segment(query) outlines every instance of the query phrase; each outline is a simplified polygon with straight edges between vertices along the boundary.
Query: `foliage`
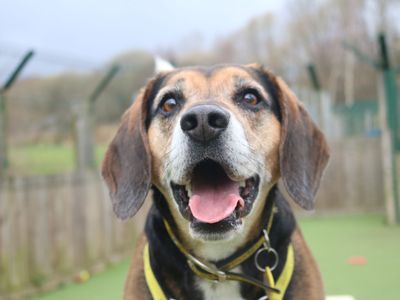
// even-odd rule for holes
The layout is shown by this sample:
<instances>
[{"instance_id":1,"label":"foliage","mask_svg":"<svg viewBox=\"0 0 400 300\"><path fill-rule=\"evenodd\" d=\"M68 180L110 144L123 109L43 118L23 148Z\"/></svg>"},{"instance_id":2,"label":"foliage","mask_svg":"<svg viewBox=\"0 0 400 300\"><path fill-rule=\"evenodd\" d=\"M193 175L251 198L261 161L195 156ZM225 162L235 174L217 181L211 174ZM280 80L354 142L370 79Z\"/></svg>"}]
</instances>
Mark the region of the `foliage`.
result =
<instances>
[{"instance_id":1,"label":"foliage","mask_svg":"<svg viewBox=\"0 0 400 300\"><path fill-rule=\"evenodd\" d=\"M84 104L102 78L113 64L121 65L121 70L95 103L95 112L98 123L117 122L123 112L131 103L134 95L152 75L153 65L152 57L147 52L135 51L116 57L102 68L92 73L72 73L62 74L45 78L31 78L19 81L7 95L7 99L9 114L9 135L11 143L27 143L51 142L60 143L70 139L73 135L74 122L79 111L83 109Z\"/></svg>"},{"instance_id":2,"label":"foliage","mask_svg":"<svg viewBox=\"0 0 400 300\"><path fill-rule=\"evenodd\" d=\"M222 63L260 63L280 74L291 84L300 87L310 87L306 66L309 62L315 64L323 89L327 91L335 102L352 103L352 99L377 99L377 75L375 70L358 60L348 51L344 49L343 42L347 41L371 57L378 57L376 38L379 31L386 32L393 63L398 65L400 57L400 30L395 12L400 9L398 1L378 0L356 0L352 1L340 0L313 1L303 0L287 0L286 9L280 16L266 13L252 19L243 27L229 35L220 38L206 50L201 47L203 39L199 34L188 35L174 47L158 51L179 66ZM19 81L7 95L7 101L9 108L9 130L11 143L31 142L63 142L71 138L74 121L78 112L97 84L113 64L117 63L121 65L122 69L96 102L95 111L98 124L115 123L132 101L134 95L153 74L152 54L136 50L119 55L97 70L85 73L69 73L43 78L35 77Z\"/></svg>"},{"instance_id":3,"label":"foliage","mask_svg":"<svg viewBox=\"0 0 400 300\"><path fill-rule=\"evenodd\" d=\"M261 63L275 71L293 84L300 86L310 86L306 66L309 62L315 64L323 89L329 92L333 99L340 101L347 97L363 99L368 98L377 98L376 72L369 66L359 61L347 50L343 46L343 42L347 41L372 57L378 57L377 34L381 30L387 33L390 50L399 64L400 50L399 46L400 36L400 29L397 25L397 17L390 12L400 9L398 1L383 1L357 0L353 1L339 0L316 1L300 0L289 0L283 15L277 16L267 13L251 20L247 25L231 35L219 39L211 50L200 53L198 49L194 56L192 52L177 55L179 63L186 65L204 63L204 58L208 59L206 63L226 62L243 63Z\"/></svg>"}]
</instances>

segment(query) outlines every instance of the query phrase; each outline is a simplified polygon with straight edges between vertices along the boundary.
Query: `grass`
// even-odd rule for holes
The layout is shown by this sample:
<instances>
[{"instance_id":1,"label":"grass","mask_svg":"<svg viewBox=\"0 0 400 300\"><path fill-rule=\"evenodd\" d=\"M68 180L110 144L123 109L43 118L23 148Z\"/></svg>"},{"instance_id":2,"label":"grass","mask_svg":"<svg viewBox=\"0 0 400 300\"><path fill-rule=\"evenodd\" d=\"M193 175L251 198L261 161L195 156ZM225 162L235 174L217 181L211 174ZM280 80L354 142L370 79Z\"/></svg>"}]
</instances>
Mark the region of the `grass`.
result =
<instances>
[{"instance_id":1,"label":"grass","mask_svg":"<svg viewBox=\"0 0 400 300\"><path fill-rule=\"evenodd\" d=\"M383 218L374 214L369 216L348 216L325 218L303 219L301 223L305 237L309 244L320 266L323 275L327 294L351 294L359 300L366 300L379 299L392 300L399 299L398 281L400 274L400 227L386 227ZM347 259L352 256L364 256L367 260L367 264L355 266L347 264Z\"/></svg>"},{"instance_id":2,"label":"grass","mask_svg":"<svg viewBox=\"0 0 400 300\"><path fill-rule=\"evenodd\" d=\"M399 299L398 283L400 274L400 227L388 227L383 224L383 217L376 215L368 215L366 216L346 216L307 218L301 219L300 223L305 237L319 264L323 275L327 294L333 295L342 294L349 294L355 296L357 300L374 300L378 299L393 300ZM121 299L124 281L129 265L128 259L103 273L95 276L85 284L70 285L58 290L32 299L38 300L94 299L99 300ZM352 256L364 256L367 260L367 264L355 266L347 264L347 259Z\"/></svg>"},{"instance_id":3,"label":"grass","mask_svg":"<svg viewBox=\"0 0 400 300\"><path fill-rule=\"evenodd\" d=\"M92 300L90 299L101 300L122 299L123 295L123 287L127 270L129 265L129 260L127 259L122 262L110 267L106 272L93 276L90 280L83 284L73 284L64 286L55 291L50 292L30 299L32 300L74 300L83 299Z\"/></svg>"},{"instance_id":4,"label":"grass","mask_svg":"<svg viewBox=\"0 0 400 300\"><path fill-rule=\"evenodd\" d=\"M73 145L67 144L36 144L34 145L28 145L13 147L9 149L10 163L10 169L12 174L17 175L25 175L52 174L72 171L75 166L75 154ZM101 145L102 146L97 146L95 150L96 160L98 164L100 163L106 148L105 146Z\"/></svg>"}]
</instances>

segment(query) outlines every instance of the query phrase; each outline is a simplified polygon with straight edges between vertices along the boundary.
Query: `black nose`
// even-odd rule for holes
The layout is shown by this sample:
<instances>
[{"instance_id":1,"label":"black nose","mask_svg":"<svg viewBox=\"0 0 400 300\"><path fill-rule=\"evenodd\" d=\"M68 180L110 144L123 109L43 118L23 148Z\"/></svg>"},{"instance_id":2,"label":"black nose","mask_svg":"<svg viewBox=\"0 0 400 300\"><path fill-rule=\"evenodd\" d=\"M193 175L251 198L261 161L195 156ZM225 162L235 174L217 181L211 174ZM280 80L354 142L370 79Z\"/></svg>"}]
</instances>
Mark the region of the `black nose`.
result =
<instances>
[{"instance_id":1,"label":"black nose","mask_svg":"<svg viewBox=\"0 0 400 300\"><path fill-rule=\"evenodd\" d=\"M183 131L190 137L195 140L199 142L205 143L216 138L228 127L229 121L230 116L228 112L222 108L215 105L204 104L202 105L198 105L191 108L183 115L180 124Z\"/></svg>"}]
</instances>

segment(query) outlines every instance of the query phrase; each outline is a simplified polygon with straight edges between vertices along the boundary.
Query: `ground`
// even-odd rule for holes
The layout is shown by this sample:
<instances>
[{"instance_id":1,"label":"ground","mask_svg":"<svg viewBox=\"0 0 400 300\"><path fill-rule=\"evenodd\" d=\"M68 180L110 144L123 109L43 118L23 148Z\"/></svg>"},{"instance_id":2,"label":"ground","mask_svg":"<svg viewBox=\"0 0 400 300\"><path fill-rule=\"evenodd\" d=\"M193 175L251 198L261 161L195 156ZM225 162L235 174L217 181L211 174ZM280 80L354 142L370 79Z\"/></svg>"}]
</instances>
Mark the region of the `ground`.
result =
<instances>
[{"instance_id":1,"label":"ground","mask_svg":"<svg viewBox=\"0 0 400 300\"><path fill-rule=\"evenodd\" d=\"M324 278L327 294L332 295L352 295L358 300L374 300L378 299L393 300L398 300L398 289L400 258L400 227L386 227L383 216L376 215L313 217L301 218L300 223L305 237L314 253L319 264ZM58 290L32 299L30 300L49 300L94 299L98 300L121 299L124 281L129 264L129 258L112 267L104 273L93 276L87 283L64 286ZM354 256L363 256L367 262L363 265L348 265L348 259Z\"/></svg>"}]
</instances>

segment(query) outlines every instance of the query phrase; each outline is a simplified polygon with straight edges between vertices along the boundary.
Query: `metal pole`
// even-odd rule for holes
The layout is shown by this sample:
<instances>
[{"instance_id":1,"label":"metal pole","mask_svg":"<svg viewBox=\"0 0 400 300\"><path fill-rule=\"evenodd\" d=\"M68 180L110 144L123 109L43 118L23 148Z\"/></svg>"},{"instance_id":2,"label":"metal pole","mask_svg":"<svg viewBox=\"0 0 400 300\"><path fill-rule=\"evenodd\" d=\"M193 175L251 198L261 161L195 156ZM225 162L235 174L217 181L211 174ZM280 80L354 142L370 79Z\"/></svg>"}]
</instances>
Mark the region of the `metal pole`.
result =
<instances>
[{"instance_id":1,"label":"metal pole","mask_svg":"<svg viewBox=\"0 0 400 300\"><path fill-rule=\"evenodd\" d=\"M4 178L6 172L8 168L7 148L6 127L6 122L5 101L4 92L0 90L0 179Z\"/></svg>"},{"instance_id":2,"label":"metal pole","mask_svg":"<svg viewBox=\"0 0 400 300\"><path fill-rule=\"evenodd\" d=\"M311 82L314 89L318 91L322 88L321 87L318 75L317 74L316 69L314 64L309 64L308 66L307 64L307 69L310 81Z\"/></svg>"},{"instance_id":3,"label":"metal pole","mask_svg":"<svg viewBox=\"0 0 400 300\"><path fill-rule=\"evenodd\" d=\"M382 148L384 165L388 172L384 172L385 190L385 195L386 201L391 203L386 204L387 209L394 209L394 218L391 217L392 213L386 213L389 223L396 222L400 224L400 199L398 175L398 169L396 155L396 149L400 149L400 138L399 133L400 129L399 122L399 115L397 99L396 79L395 78L396 70L390 65L390 57L384 33L380 33L377 39L380 55L378 60L373 59L363 53L351 44L344 42L342 46L351 51L362 61L373 67L381 72L382 83L384 92L384 98L381 102L383 107L383 115L386 115L381 124L382 132Z\"/></svg>"},{"instance_id":4,"label":"metal pole","mask_svg":"<svg viewBox=\"0 0 400 300\"><path fill-rule=\"evenodd\" d=\"M385 37L384 33L380 33L378 37L379 48L381 57L381 66L383 70L384 74L385 91L387 102L387 111L388 123L389 127L394 134L393 139L394 144L396 150L400 150L400 135L399 110L399 105L397 102L396 72L395 68L392 68L389 55Z\"/></svg>"},{"instance_id":5,"label":"metal pole","mask_svg":"<svg viewBox=\"0 0 400 300\"><path fill-rule=\"evenodd\" d=\"M84 102L78 113L77 118L76 131L77 129L77 165L78 169L93 169L96 167L95 158L95 149L94 145L95 143L94 139L95 135L95 125L94 106L96 101L115 76L120 69L120 65L113 65L100 81L91 94Z\"/></svg>"},{"instance_id":6,"label":"metal pole","mask_svg":"<svg viewBox=\"0 0 400 300\"><path fill-rule=\"evenodd\" d=\"M118 65L113 65L99 83L89 98L89 109L93 109L94 104L97 99L103 91L112 80L118 72L120 70L120 66Z\"/></svg>"},{"instance_id":7,"label":"metal pole","mask_svg":"<svg viewBox=\"0 0 400 300\"><path fill-rule=\"evenodd\" d=\"M395 173L393 173L393 164L395 160L393 156L395 153L393 150L393 140L391 135L391 131L388 126L387 107L385 91L385 82L384 77L382 72L379 77L378 83L378 93L379 107L380 119L381 137L381 141L383 172L383 185L384 189L385 201L386 220L388 224L396 224L397 220L396 197L398 196L396 190L395 186L396 182L395 177Z\"/></svg>"},{"instance_id":8,"label":"metal pole","mask_svg":"<svg viewBox=\"0 0 400 300\"><path fill-rule=\"evenodd\" d=\"M400 214L399 191L398 171L397 167L396 151L400 146L398 112L396 80L396 73L391 67L388 50L384 33L380 33L378 36L378 41L381 59L381 67L383 71L383 75L384 85L387 122L391 141L390 144L390 155L392 159L391 175L393 188L394 208L395 208L396 222L400 224Z\"/></svg>"},{"instance_id":9,"label":"metal pole","mask_svg":"<svg viewBox=\"0 0 400 300\"><path fill-rule=\"evenodd\" d=\"M4 177L9 167L8 154L7 144L8 140L7 135L7 106L5 94L6 91L9 90L20 74L24 68L34 55L34 51L30 49L24 56L5 82L0 88L0 179Z\"/></svg>"},{"instance_id":10,"label":"metal pole","mask_svg":"<svg viewBox=\"0 0 400 300\"><path fill-rule=\"evenodd\" d=\"M384 84L387 106L387 118L388 116L387 122L389 127L393 133L393 140L395 149L400 149L400 138L399 133L400 129L399 124L399 118L397 98L396 76L394 70L390 68L383 71Z\"/></svg>"},{"instance_id":11,"label":"metal pole","mask_svg":"<svg viewBox=\"0 0 400 300\"><path fill-rule=\"evenodd\" d=\"M34 55L34 51L33 50L29 50L24 56L20 62L3 85L2 90L5 91L9 89L18 77L21 72L26 65L33 56Z\"/></svg>"},{"instance_id":12,"label":"metal pole","mask_svg":"<svg viewBox=\"0 0 400 300\"><path fill-rule=\"evenodd\" d=\"M316 68L314 64L308 64L307 67L308 75L313 88L315 90L316 96L318 103L317 102L318 108L318 116L319 124L320 128L324 131L326 130L325 123L325 116L323 107L324 105L323 101L324 101L322 94L321 86L318 74L317 73Z\"/></svg>"}]
</instances>

